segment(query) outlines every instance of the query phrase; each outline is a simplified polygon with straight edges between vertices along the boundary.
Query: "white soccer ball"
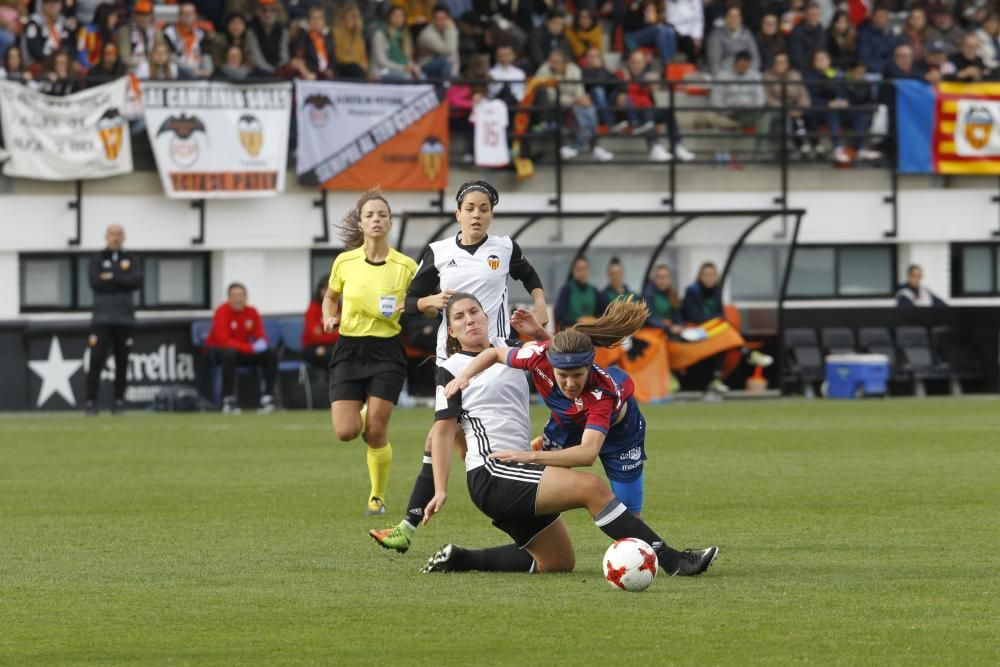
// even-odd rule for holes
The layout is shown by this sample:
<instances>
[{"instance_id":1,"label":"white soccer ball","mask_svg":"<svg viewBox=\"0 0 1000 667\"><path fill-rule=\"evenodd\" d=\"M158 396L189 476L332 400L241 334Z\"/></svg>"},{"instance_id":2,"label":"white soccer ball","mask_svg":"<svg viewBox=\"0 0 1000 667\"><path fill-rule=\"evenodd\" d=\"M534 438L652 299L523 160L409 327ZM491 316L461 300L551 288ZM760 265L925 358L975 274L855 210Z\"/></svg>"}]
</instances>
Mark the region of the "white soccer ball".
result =
<instances>
[{"instance_id":1,"label":"white soccer ball","mask_svg":"<svg viewBox=\"0 0 1000 667\"><path fill-rule=\"evenodd\" d=\"M603 567L606 580L614 588L634 592L640 592L649 587L657 573L658 565L656 554L650 545L638 538L624 538L613 543L606 551L603 560Z\"/></svg>"}]
</instances>

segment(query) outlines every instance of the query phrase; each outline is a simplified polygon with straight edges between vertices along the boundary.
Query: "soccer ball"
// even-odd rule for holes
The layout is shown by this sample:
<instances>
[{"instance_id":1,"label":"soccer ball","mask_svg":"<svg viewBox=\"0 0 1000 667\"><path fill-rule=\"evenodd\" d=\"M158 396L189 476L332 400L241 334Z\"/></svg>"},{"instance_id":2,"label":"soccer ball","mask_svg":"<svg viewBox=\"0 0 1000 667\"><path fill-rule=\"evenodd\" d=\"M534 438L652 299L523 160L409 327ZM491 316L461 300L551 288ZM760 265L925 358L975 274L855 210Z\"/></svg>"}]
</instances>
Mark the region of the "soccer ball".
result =
<instances>
[{"instance_id":1,"label":"soccer ball","mask_svg":"<svg viewBox=\"0 0 1000 667\"><path fill-rule=\"evenodd\" d=\"M657 572L658 566L656 554L650 545L643 541L635 538L624 538L613 543L606 551L603 560L604 573L607 581L614 588L634 592L641 592L650 586Z\"/></svg>"}]
</instances>

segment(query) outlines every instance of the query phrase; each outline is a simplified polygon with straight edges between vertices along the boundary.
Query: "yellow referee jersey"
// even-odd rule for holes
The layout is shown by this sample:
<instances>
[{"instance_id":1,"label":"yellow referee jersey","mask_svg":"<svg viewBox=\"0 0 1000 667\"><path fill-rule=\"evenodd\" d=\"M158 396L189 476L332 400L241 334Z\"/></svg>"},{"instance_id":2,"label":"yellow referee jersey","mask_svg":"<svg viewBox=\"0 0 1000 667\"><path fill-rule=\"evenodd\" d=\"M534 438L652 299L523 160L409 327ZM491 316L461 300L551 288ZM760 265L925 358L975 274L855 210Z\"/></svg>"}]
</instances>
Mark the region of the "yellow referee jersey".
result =
<instances>
[{"instance_id":1,"label":"yellow referee jersey","mask_svg":"<svg viewBox=\"0 0 1000 667\"><path fill-rule=\"evenodd\" d=\"M340 253L333 263L329 283L329 289L344 296L339 330L342 335L356 337L366 336L389 338L398 335L401 329L399 322L407 290L417 268L416 261L391 248L385 262L374 263L368 260L363 247Z\"/></svg>"}]
</instances>

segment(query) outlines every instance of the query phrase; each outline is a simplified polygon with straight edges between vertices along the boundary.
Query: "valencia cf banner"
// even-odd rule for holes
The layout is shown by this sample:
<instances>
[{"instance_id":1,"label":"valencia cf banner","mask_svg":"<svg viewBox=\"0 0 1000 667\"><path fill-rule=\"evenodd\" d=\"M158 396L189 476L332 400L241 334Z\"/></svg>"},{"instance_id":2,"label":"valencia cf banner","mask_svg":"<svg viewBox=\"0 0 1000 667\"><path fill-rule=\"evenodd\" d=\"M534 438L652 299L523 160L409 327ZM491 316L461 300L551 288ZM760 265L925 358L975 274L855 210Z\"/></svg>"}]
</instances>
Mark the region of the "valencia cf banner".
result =
<instances>
[{"instance_id":1,"label":"valencia cf banner","mask_svg":"<svg viewBox=\"0 0 1000 667\"><path fill-rule=\"evenodd\" d=\"M284 190L291 111L292 91L290 83L250 84L232 84L209 81L143 81L142 90L146 127L166 196L174 198L239 198L275 196Z\"/></svg>"},{"instance_id":2,"label":"valencia cf banner","mask_svg":"<svg viewBox=\"0 0 1000 667\"><path fill-rule=\"evenodd\" d=\"M973 174L1000 174L1000 83L941 83L933 86L917 81L897 81L897 118L899 154L899 171L905 173Z\"/></svg>"},{"instance_id":3,"label":"valencia cf banner","mask_svg":"<svg viewBox=\"0 0 1000 667\"><path fill-rule=\"evenodd\" d=\"M440 101L433 85L401 85L349 83L295 80L298 123L297 172L300 183L328 189L364 190L377 185L386 190L437 191L448 187L448 106Z\"/></svg>"},{"instance_id":4,"label":"valencia cf banner","mask_svg":"<svg viewBox=\"0 0 1000 667\"><path fill-rule=\"evenodd\" d=\"M0 81L0 121L2 125L4 142L9 158L4 165L3 172L7 176L59 181L102 178L129 173L133 170L131 144L128 122L123 116L127 94L127 78L123 78L67 96L51 96L38 93L23 85L7 81Z\"/></svg>"}]
</instances>

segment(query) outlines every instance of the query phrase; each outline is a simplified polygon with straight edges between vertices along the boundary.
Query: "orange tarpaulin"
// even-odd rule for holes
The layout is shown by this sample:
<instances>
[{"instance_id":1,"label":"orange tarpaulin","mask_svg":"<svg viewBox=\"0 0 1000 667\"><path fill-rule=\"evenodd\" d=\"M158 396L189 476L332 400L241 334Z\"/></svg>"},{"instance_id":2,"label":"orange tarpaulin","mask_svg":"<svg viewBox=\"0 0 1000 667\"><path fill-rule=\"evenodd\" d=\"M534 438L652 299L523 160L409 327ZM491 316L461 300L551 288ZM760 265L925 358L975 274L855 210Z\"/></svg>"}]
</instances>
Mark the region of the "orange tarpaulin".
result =
<instances>
[{"instance_id":1,"label":"orange tarpaulin","mask_svg":"<svg viewBox=\"0 0 1000 667\"><path fill-rule=\"evenodd\" d=\"M704 340L692 342L671 340L668 344L669 363L671 370L684 370L706 359L727 351L743 347L745 341L738 331L728 322L719 318L715 318L699 325L709 336Z\"/></svg>"},{"instance_id":2,"label":"orange tarpaulin","mask_svg":"<svg viewBox=\"0 0 1000 667\"><path fill-rule=\"evenodd\" d=\"M669 375L666 335L660 330L652 328L644 328L633 335L628 343L611 348L597 348L594 362L603 367L616 365L629 374L635 384L635 399L643 403L665 399L669 394Z\"/></svg>"}]
</instances>

